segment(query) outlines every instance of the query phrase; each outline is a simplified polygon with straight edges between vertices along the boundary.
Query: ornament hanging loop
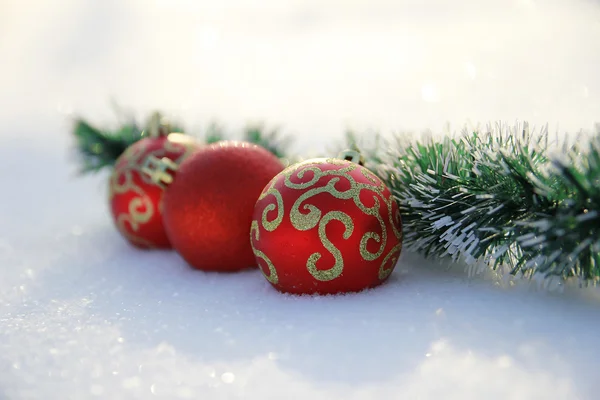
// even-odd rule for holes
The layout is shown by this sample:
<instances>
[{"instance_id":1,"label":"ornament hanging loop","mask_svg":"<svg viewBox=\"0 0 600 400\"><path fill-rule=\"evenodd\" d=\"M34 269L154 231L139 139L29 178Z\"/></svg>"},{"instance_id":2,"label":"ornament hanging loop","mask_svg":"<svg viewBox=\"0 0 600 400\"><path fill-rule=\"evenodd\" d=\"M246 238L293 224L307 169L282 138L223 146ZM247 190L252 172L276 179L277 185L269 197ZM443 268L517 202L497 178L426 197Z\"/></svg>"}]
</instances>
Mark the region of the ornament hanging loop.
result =
<instances>
[{"instance_id":1,"label":"ornament hanging loop","mask_svg":"<svg viewBox=\"0 0 600 400\"><path fill-rule=\"evenodd\" d=\"M169 184L173 183L173 175L167 170L175 171L178 169L178 165L172 160L167 157L160 158L150 155L145 160L141 168L141 172L150 178L153 183L164 189Z\"/></svg>"},{"instance_id":2,"label":"ornament hanging loop","mask_svg":"<svg viewBox=\"0 0 600 400\"><path fill-rule=\"evenodd\" d=\"M338 154L338 158L346 160L359 165L364 166L365 161L364 158L360 152L356 150L351 149L347 149Z\"/></svg>"}]
</instances>

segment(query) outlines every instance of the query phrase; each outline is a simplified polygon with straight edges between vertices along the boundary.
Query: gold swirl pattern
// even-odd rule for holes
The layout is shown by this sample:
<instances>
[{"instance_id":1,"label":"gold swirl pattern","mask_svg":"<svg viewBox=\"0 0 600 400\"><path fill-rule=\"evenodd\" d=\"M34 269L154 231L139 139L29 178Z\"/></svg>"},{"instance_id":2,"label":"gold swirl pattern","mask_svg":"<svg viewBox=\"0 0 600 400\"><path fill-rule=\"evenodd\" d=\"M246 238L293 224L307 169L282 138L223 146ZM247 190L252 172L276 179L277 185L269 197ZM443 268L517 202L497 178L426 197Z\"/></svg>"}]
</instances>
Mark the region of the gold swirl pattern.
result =
<instances>
[{"instance_id":1,"label":"gold swirl pattern","mask_svg":"<svg viewBox=\"0 0 600 400\"><path fill-rule=\"evenodd\" d=\"M154 213L154 207L151 201L146 197L137 197L130 200L128 207L128 213L119 214L117 218L117 224L121 230L126 230L126 226L125 223L129 223L133 231L137 231L140 225L148 222L152 217ZM145 211L141 211L141 209L145 209Z\"/></svg>"},{"instance_id":2,"label":"gold swirl pattern","mask_svg":"<svg viewBox=\"0 0 600 400\"><path fill-rule=\"evenodd\" d=\"M400 242L390 250L383 260L378 271L378 279L382 280L386 279L392 272L397 261L402 248L402 242ZM389 261L390 267L388 268L384 268Z\"/></svg>"},{"instance_id":3,"label":"gold swirl pattern","mask_svg":"<svg viewBox=\"0 0 600 400\"><path fill-rule=\"evenodd\" d=\"M263 270L264 274L271 283L278 283L276 267L254 244L259 242L259 230L260 226L270 233L282 224L285 213L283 196L278 188L278 183L290 190L306 190L299 195L289 209L289 219L293 227L300 231L305 231L318 227L318 235L323 246L334 257L334 265L326 269L317 269L317 263L323 255L318 252L311 254L306 261L306 269L317 281L331 281L341 276L344 268L344 258L342 253L327 235L326 230L327 224L334 220L341 222L345 229L342 236L344 240L348 240L355 230L354 219L346 213L338 210L326 212L323 217L323 211L309 201L324 192L339 200L351 200L363 214L373 217L378 221L379 230L362 233L359 248L360 255L366 261L374 261L382 257L388 243L388 226L391 226L391 232L398 243L382 259L378 272L378 278L383 281L391 274L402 247L402 237L400 214L398 210L394 211L394 200L383 182L371 172L362 166L339 159L312 159L288 167L265 188L258 199L259 203L266 198L272 199L262 210L262 217L260 223L256 219L252 223L252 247L256 256L264 260L269 268L268 274ZM361 193L367 192L373 200L373 206L367 207L361 199ZM357 168L367 181L358 181L352 174ZM378 244L377 251L368 251L370 240ZM275 219L269 220L267 215L276 209L277 215ZM317 185L324 176L330 178L322 187ZM382 204L388 212L381 213Z\"/></svg>"},{"instance_id":4,"label":"gold swirl pattern","mask_svg":"<svg viewBox=\"0 0 600 400\"><path fill-rule=\"evenodd\" d=\"M262 199L268 195L273 195L276 200L276 204L271 204L267 205L263 211L262 218L262 224L264 228L268 231L274 231L281 223L283 219L284 213L283 199L280 192L275 189L271 187L266 191L264 196L261 196ZM277 210L277 216L274 221L270 221L266 218L268 213L273 210Z\"/></svg>"},{"instance_id":5,"label":"gold swirl pattern","mask_svg":"<svg viewBox=\"0 0 600 400\"><path fill-rule=\"evenodd\" d=\"M277 284L279 281L276 269L271 261L263 252L259 250L254 246L254 241L259 241L259 227L257 221L252 221L251 228L251 246L254 253L256 257L261 258L267 265L269 269L269 274L263 273L267 280L273 284ZM254 237L252 237L252 233L254 233Z\"/></svg>"},{"instance_id":6,"label":"gold swirl pattern","mask_svg":"<svg viewBox=\"0 0 600 400\"><path fill-rule=\"evenodd\" d=\"M319 236L324 246L333 256L335 260L334 266L328 269L322 270L318 270L316 267L316 262L321 258L321 254L317 252L312 254L308 259L307 264L308 270L313 277L320 281L329 281L334 279L341 275L343 271L343 257L340 251L327 237L325 228L328 223L333 220L337 220L343 223L345 227L343 238L348 239L351 235L354 229L354 225L351 217L345 213L337 211L331 211L322 218L319 223Z\"/></svg>"},{"instance_id":7,"label":"gold swirl pattern","mask_svg":"<svg viewBox=\"0 0 600 400\"><path fill-rule=\"evenodd\" d=\"M149 151L152 141L144 139L127 148L117 161L109 183L109 202L113 200L115 196L133 192L136 196L132 197L127 207L127 212L115 216L118 230L131 241L137 244L148 247L154 247L153 243L132 233L138 231L141 226L152 219L156 211L162 212L162 197L156 208L151 199L146 193L143 187L136 183L136 179L149 185L155 186L150 177L141 170L144 160L150 156L160 157L178 155L174 161L178 165L197 148L193 139L181 134L169 134L161 147Z\"/></svg>"}]
</instances>

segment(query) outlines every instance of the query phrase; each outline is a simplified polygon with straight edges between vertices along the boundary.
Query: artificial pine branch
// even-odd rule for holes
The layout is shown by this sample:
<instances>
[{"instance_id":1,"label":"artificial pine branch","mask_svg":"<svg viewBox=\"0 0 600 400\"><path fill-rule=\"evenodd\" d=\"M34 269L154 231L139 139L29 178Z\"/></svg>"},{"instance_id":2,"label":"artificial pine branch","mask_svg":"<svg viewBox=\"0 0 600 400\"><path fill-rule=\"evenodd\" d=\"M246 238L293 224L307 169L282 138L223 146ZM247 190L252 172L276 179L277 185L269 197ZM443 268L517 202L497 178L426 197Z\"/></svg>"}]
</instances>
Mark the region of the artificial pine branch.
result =
<instances>
[{"instance_id":1,"label":"artificial pine branch","mask_svg":"<svg viewBox=\"0 0 600 400\"><path fill-rule=\"evenodd\" d=\"M88 122L80 118L75 121L73 132L76 142L76 146L82 161L81 173L96 172L104 168L113 166L120 155L131 145L149 135L154 130L162 130L172 132L183 132L183 128L178 125L165 120L160 112L155 112L150 115L143 129L133 117L113 131L107 129L103 130L93 126Z\"/></svg>"},{"instance_id":2,"label":"artificial pine branch","mask_svg":"<svg viewBox=\"0 0 600 400\"><path fill-rule=\"evenodd\" d=\"M120 155L131 145L147 136L154 129L166 129L170 132L185 132L183 127L166 122L160 113L156 112L151 115L143 128L133 119L123 124L113 131L95 127L83 119L76 119L72 133L76 142L76 147L82 163L80 170L82 174L98 171L107 167L112 167ZM260 145L286 161L291 138L287 136L282 136L278 130L267 130L263 125L253 125L246 128L243 133L243 140ZM201 141L208 144L227 139L222 127L213 122L206 131Z\"/></svg>"},{"instance_id":3,"label":"artificial pine branch","mask_svg":"<svg viewBox=\"0 0 600 400\"><path fill-rule=\"evenodd\" d=\"M482 132L464 132L457 138L430 139L424 142L408 142L397 136L395 144L379 150L376 157L369 157L367 164L385 180L398 201L403 217L406 246L429 257L449 257L455 261L461 258L470 264L483 260L495 267L509 264L513 274L569 277L575 276L588 283L598 281L600 273L600 132L590 143L589 150L576 145L561 159L550 157L547 128L538 134L530 133L527 125L510 129L497 125Z\"/></svg>"},{"instance_id":4,"label":"artificial pine branch","mask_svg":"<svg viewBox=\"0 0 600 400\"><path fill-rule=\"evenodd\" d=\"M209 126L205 134L205 138L204 139L205 143L210 144L225 140L225 138L224 129L218 124L214 122L209 125Z\"/></svg>"},{"instance_id":5,"label":"artificial pine branch","mask_svg":"<svg viewBox=\"0 0 600 400\"><path fill-rule=\"evenodd\" d=\"M77 119L73 129L73 134L76 141L76 146L80 156L82 164L80 171L82 173L95 172L107 167L112 166L117 159L125 150L129 146L139 140L143 137L143 133L137 126L135 122L121 126L116 132L106 131L101 130L93 126L83 119Z\"/></svg>"},{"instance_id":6,"label":"artificial pine branch","mask_svg":"<svg viewBox=\"0 0 600 400\"><path fill-rule=\"evenodd\" d=\"M248 127L244 130L243 139L245 141L259 145L268 150L279 158L285 158L292 141L291 136L281 136L278 129L267 130L265 126L260 124L246 126Z\"/></svg>"}]
</instances>

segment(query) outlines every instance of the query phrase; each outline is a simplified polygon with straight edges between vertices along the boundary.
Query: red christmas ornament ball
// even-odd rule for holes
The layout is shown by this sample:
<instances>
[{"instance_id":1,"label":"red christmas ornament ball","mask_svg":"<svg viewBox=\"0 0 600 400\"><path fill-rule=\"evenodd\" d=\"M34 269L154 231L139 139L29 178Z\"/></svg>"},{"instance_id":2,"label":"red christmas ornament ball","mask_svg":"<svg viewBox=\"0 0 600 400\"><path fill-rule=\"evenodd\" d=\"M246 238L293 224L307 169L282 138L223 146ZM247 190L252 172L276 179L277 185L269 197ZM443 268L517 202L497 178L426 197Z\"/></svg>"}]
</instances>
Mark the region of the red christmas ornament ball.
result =
<instances>
[{"instance_id":1,"label":"red christmas ornament ball","mask_svg":"<svg viewBox=\"0 0 600 400\"><path fill-rule=\"evenodd\" d=\"M385 184L369 170L360 165L341 159L313 159L289 167L272 179L262 192L255 206L251 229L251 241L256 260L268 281L279 291L296 294L330 294L359 291L380 285L388 278L394 268L402 249L402 226L398 206Z\"/></svg>"},{"instance_id":2,"label":"red christmas ornament ball","mask_svg":"<svg viewBox=\"0 0 600 400\"><path fill-rule=\"evenodd\" d=\"M109 182L109 201L112 218L118 230L131 244L141 248L170 248L171 246L163 226L162 214L164 186L152 180L150 175L143 171L147 168L152 168L151 160L166 158L171 161L173 167L180 163L201 146L190 137L184 134L173 133L166 135L141 139L129 147L117 160Z\"/></svg>"},{"instance_id":3,"label":"red christmas ornament ball","mask_svg":"<svg viewBox=\"0 0 600 400\"><path fill-rule=\"evenodd\" d=\"M193 268L208 271L235 271L256 266L248 235L255 203L265 185L278 173L284 169L282 162L274 155L262 147L250 143L230 141L222 141L202 148L184 161L178 168L176 177L165 192L164 203L164 220L167 233L174 248Z\"/></svg>"}]
</instances>

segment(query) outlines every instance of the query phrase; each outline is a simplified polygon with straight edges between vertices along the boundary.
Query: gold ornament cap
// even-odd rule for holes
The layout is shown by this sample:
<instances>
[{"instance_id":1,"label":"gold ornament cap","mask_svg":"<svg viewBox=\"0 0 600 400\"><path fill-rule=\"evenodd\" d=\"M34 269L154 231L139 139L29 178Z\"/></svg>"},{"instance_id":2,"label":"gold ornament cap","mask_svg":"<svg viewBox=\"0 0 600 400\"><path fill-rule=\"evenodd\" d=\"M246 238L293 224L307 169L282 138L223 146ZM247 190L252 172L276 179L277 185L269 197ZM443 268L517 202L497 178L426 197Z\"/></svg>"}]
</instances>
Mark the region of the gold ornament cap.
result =
<instances>
[{"instance_id":1,"label":"gold ornament cap","mask_svg":"<svg viewBox=\"0 0 600 400\"><path fill-rule=\"evenodd\" d=\"M169 170L176 172L179 166L172 160L167 157L159 158L150 154L145 160L141 168L141 172L150 178L153 183L164 189L165 187L173 182L173 174Z\"/></svg>"},{"instance_id":2,"label":"gold ornament cap","mask_svg":"<svg viewBox=\"0 0 600 400\"><path fill-rule=\"evenodd\" d=\"M347 149L338 154L338 158L363 166L364 166L365 162L365 160L361 153L359 151L351 149Z\"/></svg>"},{"instance_id":3,"label":"gold ornament cap","mask_svg":"<svg viewBox=\"0 0 600 400\"><path fill-rule=\"evenodd\" d=\"M171 132L171 125L168 119L159 112L154 112L149 119L147 126L148 126L148 136L154 138L166 136Z\"/></svg>"}]
</instances>

